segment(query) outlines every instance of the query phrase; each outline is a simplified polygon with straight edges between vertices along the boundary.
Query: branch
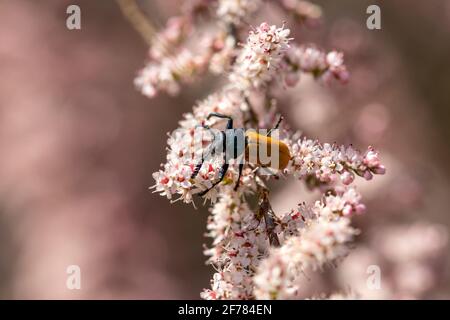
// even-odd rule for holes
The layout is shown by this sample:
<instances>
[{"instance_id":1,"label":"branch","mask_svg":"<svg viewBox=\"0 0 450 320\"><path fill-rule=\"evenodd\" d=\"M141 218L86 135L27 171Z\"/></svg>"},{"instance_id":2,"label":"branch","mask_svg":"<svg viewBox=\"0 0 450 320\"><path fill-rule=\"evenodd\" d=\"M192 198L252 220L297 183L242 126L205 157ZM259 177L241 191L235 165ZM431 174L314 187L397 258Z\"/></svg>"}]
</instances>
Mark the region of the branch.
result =
<instances>
[{"instance_id":1,"label":"branch","mask_svg":"<svg viewBox=\"0 0 450 320\"><path fill-rule=\"evenodd\" d=\"M275 223L276 217L274 212L270 204L269 197L269 190L263 185L258 183L258 192L259 196L258 205L259 206L258 215L259 218L265 218L266 232L269 238L269 242L271 246L276 247L280 247L280 242L278 236L274 230L276 226Z\"/></svg>"},{"instance_id":2,"label":"branch","mask_svg":"<svg viewBox=\"0 0 450 320\"><path fill-rule=\"evenodd\" d=\"M156 29L152 23L146 15L142 11L137 4L135 0L116 0L123 14L131 24L134 28L141 36L150 47L154 40L157 33Z\"/></svg>"}]
</instances>

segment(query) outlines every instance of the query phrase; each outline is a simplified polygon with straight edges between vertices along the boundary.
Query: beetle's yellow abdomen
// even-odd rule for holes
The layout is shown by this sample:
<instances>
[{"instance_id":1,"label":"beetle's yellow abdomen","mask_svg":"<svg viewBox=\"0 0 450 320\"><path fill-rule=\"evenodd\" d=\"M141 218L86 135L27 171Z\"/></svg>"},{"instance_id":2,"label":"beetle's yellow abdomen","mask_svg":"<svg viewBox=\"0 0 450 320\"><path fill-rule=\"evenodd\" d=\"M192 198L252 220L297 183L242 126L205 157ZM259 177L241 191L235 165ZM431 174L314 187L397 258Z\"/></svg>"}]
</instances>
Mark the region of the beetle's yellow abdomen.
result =
<instances>
[{"instance_id":1,"label":"beetle's yellow abdomen","mask_svg":"<svg viewBox=\"0 0 450 320\"><path fill-rule=\"evenodd\" d=\"M283 142L274 138L259 134L255 131L247 131L246 134L248 144L246 150L246 160L252 163L256 163L261 166L266 167L270 167L276 169L284 169L288 164L291 157L288 146Z\"/></svg>"}]
</instances>

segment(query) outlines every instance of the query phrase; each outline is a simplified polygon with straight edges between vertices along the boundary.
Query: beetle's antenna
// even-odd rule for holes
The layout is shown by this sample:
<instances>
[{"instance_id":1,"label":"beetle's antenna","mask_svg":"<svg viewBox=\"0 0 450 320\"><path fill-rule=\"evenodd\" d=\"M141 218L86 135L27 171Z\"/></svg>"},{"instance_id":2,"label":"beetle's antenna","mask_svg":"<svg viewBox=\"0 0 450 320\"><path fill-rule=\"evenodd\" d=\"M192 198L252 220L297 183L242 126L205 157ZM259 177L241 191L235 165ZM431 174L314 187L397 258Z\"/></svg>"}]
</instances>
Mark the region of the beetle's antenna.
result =
<instances>
[{"instance_id":1,"label":"beetle's antenna","mask_svg":"<svg viewBox=\"0 0 450 320\"><path fill-rule=\"evenodd\" d=\"M208 129L212 136L212 140L211 143L214 143L216 138L216 134L215 136L214 132L212 132L212 129L208 127Z\"/></svg>"},{"instance_id":2,"label":"beetle's antenna","mask_svg":"<svg viewBox=\"0 0 450 320\"><path fill-rule=\"evenodd\" d=\"M267 136L271 136L271 133L275 130L277 130L281 122L284 118L281 114L274 128L270 129L267 134Z\"/></svg>"},{"instance_id":3,"label":"beetle's antenna","mask_svg":"<svg viewBox=\"0 0 450 320\"><path fill-rule=\"evenodd\" d=\"M280 124L284 119L284 118L281 114L276 124L274 129L278 129L278 128Z\"/></svg>"}]
</instances>

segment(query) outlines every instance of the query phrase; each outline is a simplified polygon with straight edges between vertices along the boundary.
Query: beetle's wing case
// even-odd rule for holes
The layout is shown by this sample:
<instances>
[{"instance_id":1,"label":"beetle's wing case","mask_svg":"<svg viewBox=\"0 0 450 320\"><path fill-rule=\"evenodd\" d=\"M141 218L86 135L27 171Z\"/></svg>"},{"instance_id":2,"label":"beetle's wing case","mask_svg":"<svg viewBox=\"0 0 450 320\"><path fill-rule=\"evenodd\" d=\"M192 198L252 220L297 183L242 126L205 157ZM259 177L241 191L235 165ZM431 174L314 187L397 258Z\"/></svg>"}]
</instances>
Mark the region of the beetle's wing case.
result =
<instances>
[{"instance_id":1,"label":"beetle's wing case","mask_svg":"<svg viewBox=\"0 0 450 320\"><path fill-rule=\"evenodd\" d=\"M286 168L291 157L288 146L283 142L274 138L259 134L253 130L248 130L246 133L247 141L246 156L246 160L264 167L269 167L280 170Z\"/></svg>"},{"instance_id":2,"label":"beetle's wing case","mask_svg":"<svg viewBox=\"0 0 450 320\"><path fill-rule=\"evenodd\" d=\"M222 154L224 152L223 137L223 132L219 130L215 129L211 129L211 131L213 135L213 139L209 147L210 149L209 156L213 156Z\"/></svg>"},{"instance_id":3,"label":"beetle's wing case","mask_svg":"<svg viewBox=\"0 0 450 320\"><path fill-rule=\"evenodd\" d=\"M229 129L225 130L226 146L226 160L235 159L243 154L245 149L245 129L238 128L236 129Z\"/></svg>"}]
</instances>

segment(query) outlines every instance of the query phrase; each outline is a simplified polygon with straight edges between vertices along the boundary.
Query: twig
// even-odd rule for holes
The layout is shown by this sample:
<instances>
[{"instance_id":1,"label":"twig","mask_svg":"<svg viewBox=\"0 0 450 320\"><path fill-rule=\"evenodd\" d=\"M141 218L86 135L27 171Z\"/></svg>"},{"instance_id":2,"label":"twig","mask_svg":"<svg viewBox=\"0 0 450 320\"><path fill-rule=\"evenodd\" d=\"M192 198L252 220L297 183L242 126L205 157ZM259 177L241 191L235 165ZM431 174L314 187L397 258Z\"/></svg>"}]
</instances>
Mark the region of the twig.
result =
<instances>
[{"instance_id":1,"label":"twig","mask_svg":"<svg viewBox=\"0 0 450 320\"><path fill-rule=\"evenodd\" d=\"M249 121L250 120L256 127L258 124L258 117L254 110L252 105L250 102L249 98L243 94L245 103L246 103L248 107L248 110L250 117Z\"/></svg>"},{"instance_id":2,"label":"twig","mask_svg":"<svg viewBox=\"0 0 450 320\"><path fill-rule=\"evenodd\" d=\"M153 42L155 36L157 32L156 29L146 15L142 11L137 4L135 0L116 0L123 14L128 20L134 28L141 36L146 42L150 46Z\"/></svg>"},{"instance_id":3,"label":"twig","mask_svg":"<svg viewBox=\"0 0 450 320\"><path fill-rule=\"evenodd\" d=\"M259 220L264 218L266 227L266 232L268 236L270 245L274 247L280 247L280 242L278 236L275 231L275 222L277 219L275 214L271 206L269 198L269 190L262 181L258 174L255 171L255 175L258 193L258 211L257 216ZM256 126L258 123L258 117L253 108L250 102L248 97L244 97L245 101L249 107L250 119Z\"/></svg>"},{"instance_id":4,"label":"twig","mask_svg":"<svg viewBox=\"0 0 450 320\"><path fill-rule=\"evenodd\" d=\"M167 56L173 56L174 54L171 49L166 40L162 37L161 37L156 28L151 21L143 12L135 0L116 0L123 14L134 28L141 36L149 46L156 45L158 46L163 54ZM173 63L180 73L183 72L183 68L179 65L176 59L172 59Z\"/></svg>"},{"instance_id":5,"label":"twig","mask_svg":"<svg viewBox=\"0 0 450 320\"><path fill-rule=\"evenodd\" d=\"M280 247L280 242L278 236L275 231L275 227L276 227L275 223L276 217L274 212L270 204L269 197L269 190L264 186L258 183L258 191L259 197L258 204L259 208L258 213L258 217L265 219L266 228L266 232L269 238L269 242L271 246L276 247Z\"/></svg>"}]
</instances>

